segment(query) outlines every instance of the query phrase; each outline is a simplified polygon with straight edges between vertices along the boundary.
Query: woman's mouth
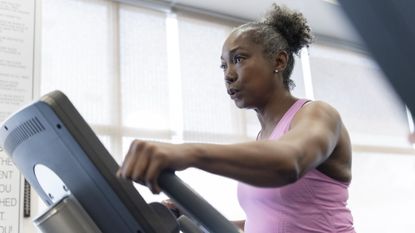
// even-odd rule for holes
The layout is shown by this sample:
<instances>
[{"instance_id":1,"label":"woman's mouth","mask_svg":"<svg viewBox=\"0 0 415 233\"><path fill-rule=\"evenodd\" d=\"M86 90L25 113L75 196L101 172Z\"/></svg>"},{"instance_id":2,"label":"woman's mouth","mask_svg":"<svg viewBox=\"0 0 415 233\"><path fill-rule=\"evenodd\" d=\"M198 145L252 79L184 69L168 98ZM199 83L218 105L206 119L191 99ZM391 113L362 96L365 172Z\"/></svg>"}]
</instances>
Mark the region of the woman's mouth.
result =
<instances>
[{"instance_id":1,"label":"woman's mouth","mask_svg":"<svg viewBox=\"0 0 415 233\"><path fill-rule=\"evenodd\" d=\"M233 88L229 88L231 89L228 89L228 94L230 95L231 99L238 99L240 95L239 92L239 90Z\"/></svg>"}]
</instances>

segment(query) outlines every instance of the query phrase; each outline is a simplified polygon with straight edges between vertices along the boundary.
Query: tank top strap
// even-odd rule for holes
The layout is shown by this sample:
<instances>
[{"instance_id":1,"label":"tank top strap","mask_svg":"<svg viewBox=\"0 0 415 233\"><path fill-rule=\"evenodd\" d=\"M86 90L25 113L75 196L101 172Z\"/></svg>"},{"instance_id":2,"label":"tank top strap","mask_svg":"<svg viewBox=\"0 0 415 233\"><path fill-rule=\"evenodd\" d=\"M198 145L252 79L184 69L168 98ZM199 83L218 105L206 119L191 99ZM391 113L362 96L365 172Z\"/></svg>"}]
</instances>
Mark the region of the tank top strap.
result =
<instances>
[{"instance_id":1,"label":"tank top strap","mask_svg":"<svg viewBox=\"0 0 415 233\"><path fill-rule=\"evenodd\" d=\"M288 130L292 120L297 112L299 111L304 104L310 101L311 100L305 99L298 99L288 110L283 116L274 129L272 133L269 138L270 139L277 139L286 133Z\"/></svg>"}]
</instances>

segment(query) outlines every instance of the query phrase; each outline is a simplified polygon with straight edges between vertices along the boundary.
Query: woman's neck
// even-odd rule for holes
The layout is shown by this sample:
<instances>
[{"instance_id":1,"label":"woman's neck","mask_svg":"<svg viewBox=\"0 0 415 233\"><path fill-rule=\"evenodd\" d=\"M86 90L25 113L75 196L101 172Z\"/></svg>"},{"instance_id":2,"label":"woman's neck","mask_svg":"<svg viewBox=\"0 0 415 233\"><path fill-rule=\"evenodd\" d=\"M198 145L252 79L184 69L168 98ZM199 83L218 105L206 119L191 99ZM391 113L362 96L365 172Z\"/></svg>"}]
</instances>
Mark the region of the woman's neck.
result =
<instances>
[{"instance_id":1,"label":"woman's neck","mask_svg":"<svg viewBox=\"0 0 415 233\"><path fill-rule=\"evenodd\" d=\"M259 135L259 139L268 138L277 124L288 110L298 99L293 96L288 91L281 94L270 99L270 100L263 108L259 108L255 109L259 121L261 125L261 130Z\"/></svg>"}]
</instances>

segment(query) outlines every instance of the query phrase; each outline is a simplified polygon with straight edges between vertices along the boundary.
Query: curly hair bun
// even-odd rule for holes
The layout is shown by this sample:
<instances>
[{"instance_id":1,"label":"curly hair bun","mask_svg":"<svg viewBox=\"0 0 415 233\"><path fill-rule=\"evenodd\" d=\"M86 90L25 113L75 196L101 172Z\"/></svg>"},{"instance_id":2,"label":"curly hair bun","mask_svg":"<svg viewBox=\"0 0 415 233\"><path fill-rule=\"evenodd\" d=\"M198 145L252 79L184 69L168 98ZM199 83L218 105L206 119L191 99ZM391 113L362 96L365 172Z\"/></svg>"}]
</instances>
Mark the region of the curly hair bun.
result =
<instances>
[{"instance_id":1,"label":"curly hair bun","mask_svg":"<svg viewBox=\"0 0 415 233\"><path fill-rule=\"evenodd\" d=\"M285 7L281 7L273 3L272 8L261 22L270 26L277 32L281 34L287 41L288 45L292 53L298 54L301 48L310 44L312 40L311 30L307 23L307 22L302 13L293 11Z\"/></svg>"}]
</instances>

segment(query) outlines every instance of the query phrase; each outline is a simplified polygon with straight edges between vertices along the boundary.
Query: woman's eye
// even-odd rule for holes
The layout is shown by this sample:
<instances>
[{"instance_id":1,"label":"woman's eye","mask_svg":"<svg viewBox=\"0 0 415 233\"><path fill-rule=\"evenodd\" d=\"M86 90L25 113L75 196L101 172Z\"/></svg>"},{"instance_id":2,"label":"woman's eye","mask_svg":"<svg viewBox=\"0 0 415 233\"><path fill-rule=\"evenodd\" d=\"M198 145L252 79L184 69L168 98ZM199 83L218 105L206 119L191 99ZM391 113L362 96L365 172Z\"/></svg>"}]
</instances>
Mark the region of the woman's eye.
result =
<instances>
[{"instance_id":1,"label":"woman's eye","mask_svg":"<svg viewBox=\"0 0 415 233\"><path fill-rule=\"evenodd\" d=\"M227 68L227 65L225 64L221 64L220 67L223 71L224 70Z\"/></svg>"},{"instance_id":2,"label":"woman's eye","mask_svg":"<svg viewBox=\"0 0 415 233\"><path fill-rule=\"evenodd\" d=\"M241 56L235 56L234 59L233 58L235 64L240 63L244 58Z\"/></svg>"}]
</instances>

